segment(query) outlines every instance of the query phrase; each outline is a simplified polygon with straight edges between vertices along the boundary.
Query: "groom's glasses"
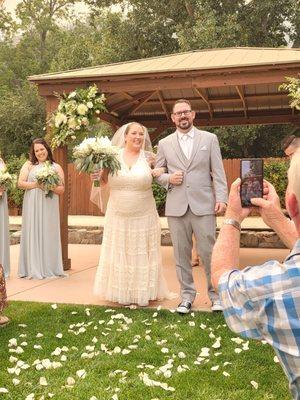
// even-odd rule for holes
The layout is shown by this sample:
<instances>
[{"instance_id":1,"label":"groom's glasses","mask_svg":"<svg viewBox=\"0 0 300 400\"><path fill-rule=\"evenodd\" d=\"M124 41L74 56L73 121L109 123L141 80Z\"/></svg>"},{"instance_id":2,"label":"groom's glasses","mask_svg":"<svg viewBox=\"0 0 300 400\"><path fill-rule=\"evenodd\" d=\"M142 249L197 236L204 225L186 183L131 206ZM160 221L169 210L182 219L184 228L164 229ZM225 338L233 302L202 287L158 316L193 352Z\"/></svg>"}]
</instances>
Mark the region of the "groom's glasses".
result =
<instances>
[{"instance_id":1,"label":"groom's glasses","mask_svg":"<svg viewBox=\"0 0 300 400\"><path fill-rule=\"evenodd\" d=\"M177 116L175 117L185 116L189 116L191 114L192 110L184 110L182 111L174 112L173 115Z\"/></svg>"}]
</instances>

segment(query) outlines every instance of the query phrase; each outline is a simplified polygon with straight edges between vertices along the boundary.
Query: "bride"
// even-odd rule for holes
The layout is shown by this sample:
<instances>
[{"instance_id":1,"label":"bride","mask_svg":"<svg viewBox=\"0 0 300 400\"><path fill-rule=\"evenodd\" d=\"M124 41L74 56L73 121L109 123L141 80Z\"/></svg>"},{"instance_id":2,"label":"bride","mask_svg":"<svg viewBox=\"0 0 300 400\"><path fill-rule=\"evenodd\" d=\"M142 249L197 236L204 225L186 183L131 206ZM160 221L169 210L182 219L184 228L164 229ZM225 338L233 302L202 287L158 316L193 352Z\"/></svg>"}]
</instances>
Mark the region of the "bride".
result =
<instances>
[{"instance_id":1,"label":"bride","mask_svg":"<svg viewBox=\"0 0 300 400\"><path fill-rule=\"evenodd\" d=\"M160 223L156 208L151 186L153 177L162 173L161 169L151 170L147 159L152 149L150 138L146 128L138 123L132 122L121 127L115 134L112 140L112 144L120 147L119 158L121 169L117 174L111 175L108 170L102 170L98 173L92 175L93 179L100 179L103 193L109 188L109 197L105 216L104 229L100 260L95 279L94 288L94 294L106 300L119 303L123 305L136 304L140 306L147 306L150 300L156 300L170 297L162 271L162 264L160 246ZM100 188L93 188L94 192Z\"/></svg>"}]
</instances>

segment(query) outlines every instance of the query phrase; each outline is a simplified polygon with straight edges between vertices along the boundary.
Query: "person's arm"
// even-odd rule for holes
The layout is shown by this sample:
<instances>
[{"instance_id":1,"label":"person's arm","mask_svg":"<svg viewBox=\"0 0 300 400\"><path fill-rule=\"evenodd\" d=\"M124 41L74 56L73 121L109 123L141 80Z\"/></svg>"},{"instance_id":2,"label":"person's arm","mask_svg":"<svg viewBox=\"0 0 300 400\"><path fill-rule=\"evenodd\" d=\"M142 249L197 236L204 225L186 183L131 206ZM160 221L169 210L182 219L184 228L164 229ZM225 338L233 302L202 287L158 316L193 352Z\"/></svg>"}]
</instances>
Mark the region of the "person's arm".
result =
<instances>
[{"instance_id":1,"label":"person's arm","mask_svg":"<svg viewBox=\"0 0 300 400\"><path fill-rule=\"evenodd\" d=\"M156 177L157 182L162 186L166 188L168 188L170 180L170 175L167 171L167 163L163 149L160 143L160 141L158 145L158 150L156 156L155 170L156 169L161 168L165 168L165 172Z\"/></svg>"},{"instance_id":2,"label":"person's arm","mask_svg":"<svg viewBox=\"0 0 300 400\"><path fill-rule=\"evenodd\" d=\"M28 190L33 189L40 188L40 187L37 182L29 182L27 181L30 169L30 168L32 165L30 161L26 161L22 167L19 175L18 182L17 186L21 189Z\"/></svg>"},{"instance_id":3,"label":"person's arm","mask_svg":"<svg viewBox=\"0 0 300 400\"><path fill-rule=\"evenodd\" d=\"M225 272L238 268L239 262L240 233L240 229L232 225L228 225L226 224L221 227L218 237L213 249L211 265L212 269L212 283L215 290L217 291L220 278ZM240 189L240 179L233 182L230 192L227 210L225 215L225 219L231 219L235 221L239 224L243 221L243 219L249 215L250 209L241 207L240 197L239 193Z\"/></svg>"},{"instance_id":4,"label":"person's arm","mask_svg":"<svg viewBox=\"0 0 300 400\"><path fill-rule=\"evenodd\" d=\"M65 190L64 178L64 174L63 170L60 165L56 164L56 169L58 174L60 178L60 184L55 187L52 191L56 194L59 195L63 194Z\"/></svg>"},{"instance_id":5,"label":"person's arm","mask_svg":"<svg viewBox=\"0 0 300 400\"><path fill-rule=\"evenodd\" d=\"M255 198L251 199L252 204L258 207L261 216L264 222L275 231L283 242L289 249L293 248L298 236L294 223L288 218L284 215L281 209L280 205L280 201L275 189L272 184L265 180L264 183L264 191L265 193L264 198Z\"/></svg>"}]
</instances>

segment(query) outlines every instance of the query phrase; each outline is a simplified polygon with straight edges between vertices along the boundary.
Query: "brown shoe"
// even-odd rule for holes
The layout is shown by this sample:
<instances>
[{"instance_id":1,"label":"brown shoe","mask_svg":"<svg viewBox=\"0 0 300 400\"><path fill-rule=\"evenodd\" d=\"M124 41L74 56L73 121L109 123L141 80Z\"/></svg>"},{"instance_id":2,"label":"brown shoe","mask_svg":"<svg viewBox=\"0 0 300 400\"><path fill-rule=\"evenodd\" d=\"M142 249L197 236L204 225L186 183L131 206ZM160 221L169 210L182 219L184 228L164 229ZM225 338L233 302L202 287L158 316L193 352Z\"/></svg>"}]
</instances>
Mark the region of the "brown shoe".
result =
<instances>
[{"instance_id":1,"label":"brown shoe","mask_svg":"<svg viewBox=\"0 0 300 400\"><path fill-rule=\"evenodd\" d=\"M10 322L9 318L3 315L1 315L0 318L0 328L5 326Z\"/></svg>"}]
</instances>

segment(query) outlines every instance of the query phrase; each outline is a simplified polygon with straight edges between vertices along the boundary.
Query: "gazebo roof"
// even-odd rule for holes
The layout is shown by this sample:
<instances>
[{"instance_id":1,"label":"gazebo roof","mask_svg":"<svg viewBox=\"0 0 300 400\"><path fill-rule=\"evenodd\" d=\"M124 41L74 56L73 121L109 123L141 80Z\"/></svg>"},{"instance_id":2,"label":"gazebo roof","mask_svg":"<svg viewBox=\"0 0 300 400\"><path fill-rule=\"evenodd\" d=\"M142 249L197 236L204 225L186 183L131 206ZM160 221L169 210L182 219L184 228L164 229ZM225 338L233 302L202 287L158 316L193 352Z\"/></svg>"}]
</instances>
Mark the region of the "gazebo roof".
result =
<instances>
[{"instance_id":1,"label":"gazebo roof","mask_svg":"<svg viewBox=\"0 0 300 400\"><path fill-rule=\"evenodd\" d=\"M170 114L173 102L182 97L189 99L197 113L197 125L232 125L262 123L300 123L299 113L289 107L287 94L278 91L278 86L285 81L285 76L298 76L300 71L300 49L274 48L224 48L220 49L202 50L92 67L56 73L38 75L29 77L30 81L37 83L41 94L52 97L54 92L68 92L79 86L85 86L95 83L107 95L107 106L109 113L102 117L117 126L129 120L137 120L149 127L160 127L160 130L171 125Z\"/></svg>"}]
</instances>

